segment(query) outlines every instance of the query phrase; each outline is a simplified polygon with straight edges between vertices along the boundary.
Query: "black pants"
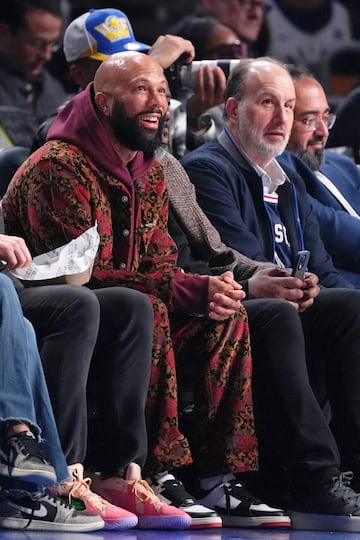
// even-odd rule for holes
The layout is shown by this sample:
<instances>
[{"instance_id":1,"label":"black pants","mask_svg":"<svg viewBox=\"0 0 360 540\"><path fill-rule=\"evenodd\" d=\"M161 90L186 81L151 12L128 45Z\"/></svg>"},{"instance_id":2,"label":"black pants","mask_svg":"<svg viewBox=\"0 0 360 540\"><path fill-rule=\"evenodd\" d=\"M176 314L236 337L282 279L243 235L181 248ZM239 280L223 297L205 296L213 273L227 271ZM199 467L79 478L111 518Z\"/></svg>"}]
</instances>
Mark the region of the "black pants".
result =
<instances>
[{"instance_id":1,"label":"black pants","mask_svg":"<svg viewBox=\"0 0 360 540\"><path fill-rule=\"evenodd\" d=\"M286 464L294 484L316 484L338 473L340 465L339 447L343 464L352 467L352 461L360 457L360 291L341 289L324 289L320 293L313 306L300 315L287 303L277 299L244 301L248 313L253 357L253 386L256 424L258 428L260 451L260 463L265 467L277 464ZM331 405L333 433L330 429L322 408L328 399Z\"/></svg>"},{"instance_id":2,"label":"black pants","mask_svg":"<svg viewBox=\"0 0 360 540\"><path fill-rule=\"evenodd\" d=\"M332 431L336 439L340 453L342 470L360 470L360 290L340 289L324 289L320 293L313 306L301 315L302 324L304 331L308 369L311 385L322 408L328 398L332 414L331 425Z\"/></svg>"},{"instance_id":3,"label":"black pants","mask_svg":"<svg viewBox=\"0 0 360 540\"><path fill-rule=\"evenodd\" d=\"M146 457L147 443L144 412L150 370L153 329L153 313L151 304L145 295L136 291L120 287L92 291L84 287L55 285L17 290L19 295L25 316L33 323L37 336L42 361L61 441L68 464L84 462L87 446L87 425L88 421L86 391L89 374L89 390L96 398L99 421L99 438L97 442L101 451L101 462L97 464L102 472L122 471L131 460L142 465Z\"/></svg>"}]
</instances>

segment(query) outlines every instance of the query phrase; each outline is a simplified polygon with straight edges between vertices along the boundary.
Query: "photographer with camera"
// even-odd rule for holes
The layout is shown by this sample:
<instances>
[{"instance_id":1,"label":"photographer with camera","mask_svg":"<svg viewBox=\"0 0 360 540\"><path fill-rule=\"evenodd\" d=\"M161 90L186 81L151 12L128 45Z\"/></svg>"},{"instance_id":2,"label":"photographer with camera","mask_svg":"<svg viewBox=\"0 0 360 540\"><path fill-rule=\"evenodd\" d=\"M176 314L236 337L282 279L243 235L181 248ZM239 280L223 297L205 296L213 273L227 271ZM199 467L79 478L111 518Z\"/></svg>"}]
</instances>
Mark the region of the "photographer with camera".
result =
<instances>
[{"instance_id":1,"label":"photographer with camera","mask_svg":"<svg viewBox=\"0 0 360 540\"><path fill-rule=\"evenodd\" d=\"M182 19L171 31L194 44L195 50L195 57L193 62L185 65L178 62L167 71L168 80L172 95L186 104L187 122L187 132L186 145L189 150L193 149L205 142L214 139L221 131L223 127L223 105L227 78L232 68L237 64L239 59L245 58L247 53L246 45L238 40L236 33L213 17L205 17L190 16Z\"/></svg>"}]
</instances>

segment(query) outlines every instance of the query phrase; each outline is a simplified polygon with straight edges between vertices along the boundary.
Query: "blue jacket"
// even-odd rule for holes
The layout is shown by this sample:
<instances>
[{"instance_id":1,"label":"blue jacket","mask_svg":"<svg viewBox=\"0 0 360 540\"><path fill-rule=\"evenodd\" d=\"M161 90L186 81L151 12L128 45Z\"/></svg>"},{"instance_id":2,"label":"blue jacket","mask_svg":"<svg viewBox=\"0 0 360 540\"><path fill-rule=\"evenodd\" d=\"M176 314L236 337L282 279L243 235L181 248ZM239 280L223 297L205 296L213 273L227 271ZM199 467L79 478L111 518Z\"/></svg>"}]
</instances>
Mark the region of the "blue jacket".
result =
<instances>
[{"instance_id":1,"label":"blue jacket","mask_svg":"<svg viewBox=\"0 0 360 540\"><path fill-rule=\"evenodd\" d=\"M313 208L320 226L320 233L326 249L332 257L336 267L355 283L360 284L360 220L350 215L341 204L319 180L311 169L301 159L291 152L286 151L278 159L281 165L294 168L304 181ZM325 150L325 163L319 170L333 183L356 212L360 215L360 171L350 158L329 150ZM356 275L351 276L349 271Z\"/></svg>"},{"instance_id":2,"label":"blue jacket","mask_svg":"<svg viewBox=\"0 0 360 540\"><path fill-rule=\"evenodd\" d=\"M258 173L242 156L230 141L224 131L217 139L203 145L183 157L181 161L196 188L198 202L220 233L223 241L228 245L255 260L273 262L274 252L274 244L273 228L263 201L262 180ZM319 225L309 202L304 184L296 172L285 166L284 168L289 180L278 188L279 202L279 210L287 230L293 258L299 249L307 249L311 252L309 270L318 275L322 285L326 287L353 287L336 270L320 238Z\"/></svg>"}]
</instances>

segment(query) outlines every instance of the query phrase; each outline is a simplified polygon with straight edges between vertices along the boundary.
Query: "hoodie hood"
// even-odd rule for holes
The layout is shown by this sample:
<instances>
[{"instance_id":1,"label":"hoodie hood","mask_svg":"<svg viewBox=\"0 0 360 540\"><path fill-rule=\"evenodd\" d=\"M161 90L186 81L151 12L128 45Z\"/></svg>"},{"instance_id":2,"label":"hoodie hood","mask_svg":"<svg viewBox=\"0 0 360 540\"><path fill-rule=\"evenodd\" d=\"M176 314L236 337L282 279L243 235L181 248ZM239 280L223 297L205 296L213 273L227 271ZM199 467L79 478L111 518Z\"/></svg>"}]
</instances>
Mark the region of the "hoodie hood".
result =
<instances>
[{"instance_id":1,"label":"hoodie hood","mask_svg":"<svg viewBox=\"0 0 360 540\"><path fill-rule=\"evenodd\" d=\"M132 183L136 179L144 176L155 161L154 155L145 158L143 151L138 151L134 159L126 166L121 161L102 123L96 113L92 98L93 90L93 83L89 83L87 87L70 100L59 112L55 120L48 131L47 140L55 139L63 141L75 146L82 150L89 158L102 168L108 171L111 175Z\"/></svg>"}]
</instances>

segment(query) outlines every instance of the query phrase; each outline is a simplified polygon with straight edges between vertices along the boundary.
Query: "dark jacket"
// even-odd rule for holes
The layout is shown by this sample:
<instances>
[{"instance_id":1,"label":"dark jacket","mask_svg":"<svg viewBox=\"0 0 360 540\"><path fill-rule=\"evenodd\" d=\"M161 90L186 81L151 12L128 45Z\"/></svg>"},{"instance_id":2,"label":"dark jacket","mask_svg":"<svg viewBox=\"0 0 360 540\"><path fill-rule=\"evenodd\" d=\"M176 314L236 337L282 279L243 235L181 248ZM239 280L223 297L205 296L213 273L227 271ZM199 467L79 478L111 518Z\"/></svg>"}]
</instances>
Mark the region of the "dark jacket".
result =
<instances>
[{"instance_id":1,"label":"dark jacket","mask_svg":"<svg viewBox=\"0 0 360 540\"><path fill-rule=\"evenodd\" d=\"M319 223L321 237L327 250L332 257L335 265L340 272L345 271L347 276L351 281L360 283L360 220L356 217L349 214L339 201L317 177L315 173L301 159L291 152L286 151L278 159L281 165L294 168L304 181L309 198ZM325 150L325 164L320 168L320 172L326 176L332 182L358 215L360 215L360 172L358 168L349 157L341 155L333 151ZM349 275L349 271L355 274L353 280Z\"/></svg>"},{"instance_id":2,"label":"dark jacket","mask_svg":"<svg viewBox=\"0 0 360 540\"><path fill-rule=\"evenodd\" d=\"M198 202L220 233L223 241L228 245L255 260L274 262L274 243L273 228L263 201L263 193L261 177L239 152L225 130L217 140L209 143L184 156L182 162L196 188ZM320 236L319 225L309 202L303 181L292 168L284 167L288 180L278 188L280 214L286 227L293 260L299 249L308 249L311 253L309 270L318 275L322 285L328 287L353 287L335 269L331 258L325 249Z\"/></svg>"},{"instance_id":3,"label":"dark jacket","mask_svg":"<svg viewBox=\"0 0 360 540\"><path fill-rule=\"evenodd\" d=\"M9 138L12 144L16 146L32 147L36 131L40 123L42 122L69 97L66 91L58 80L45 70L31 83L20 75L13 72L0 60L0 124L1 128ZM29 98L28 93L30 88L33 89L35 97L30 104L28 100Z\"/></svg>"}]
</instances>

